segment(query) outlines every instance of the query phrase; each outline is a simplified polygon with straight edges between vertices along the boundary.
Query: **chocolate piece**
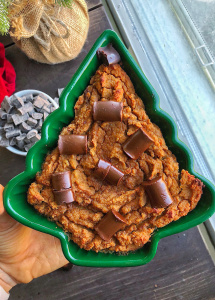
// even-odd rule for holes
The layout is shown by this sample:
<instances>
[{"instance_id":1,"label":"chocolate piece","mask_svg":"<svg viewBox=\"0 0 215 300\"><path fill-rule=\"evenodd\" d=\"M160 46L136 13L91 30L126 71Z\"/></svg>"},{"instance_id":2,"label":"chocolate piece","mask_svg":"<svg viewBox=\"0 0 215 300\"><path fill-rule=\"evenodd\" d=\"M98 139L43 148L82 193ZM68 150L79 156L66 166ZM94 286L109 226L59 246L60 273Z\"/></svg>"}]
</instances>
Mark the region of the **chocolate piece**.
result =
<instances>
[{"instance_id":1,"label":"chocolate piece","mask_svg":"<svg viewBox=\"0 0 215 300\"><path fill-rule=\"evenodd\" d=\"M34 119L30 117L29 117L27 121L27 124L32 127L35 127L37 125L37 121Z\"/></svg>"},{"instance_id":2,"label":"chocolate piece","mask_svg":"<svg viewBox=\"0 0 215 300\"><path fill-rule=\"evenodd\" d=\"M65 88L59 88L58 90L58 94L59 98L62 93L64 89Z\"/></svg>"},{"instance_id":3,"label":"chocolate piece","mask_svg":"<svg viewBox=\"0 0 215 300\"><path fill-rule=\"evenodd\" d=\"M23 139L23 142L26 137L26 133L23 133L18 136L14 138L18 141L22 141Z\"/></svg>"},{"instance_id":4,"label":"chocolate piece","mask_svg":"<svg viewBox=\"0 0 215 300\"><path fill-rule=\"evenodd\" d=\"M45 120L48 116L49 115L46 111L45 113L44 111L43 116L44 122Z\"/></svg>"},{"instance_id":5,"label":"chocolate piece","mask_svg":"<svg viewBox=\"0 0 215 300\"><path fill-rule=\"evenodd\" d=\"M0 108L0 118L3 120L7 119L7 114L4 110Z\"/></svg>"},{"instance_id":6,"label":"chocolate piece","mask_svg":"<svg viewBox=\"0 0 215 300\"><path fill-rule=\"evenodd\" d=\"M34 143L35 143L41 139L41 135L40 134L36 134L36 135L30 138L30 141Z\"/></svg>"},{"instance_id":7,"label":"chocolate piece","mask_svg":"<svg viewBox=\"0 0 215 300\"><path fill-rule=\"evenodd\" d=\"M10 146L15 146L17 142L16 137L12 137L14 138L11 138L9 142Z\"/></svg>"},{"instance_id":8,"label":"chocolate piece","mask_svg":"<svg viewBox=\"0 0 215 300\"><path fill-rule=\"evenodd\" d=\"M123 104L122 102L108 101L100 101L98 102L94 102L93 109L93 117L95 121L104 121L111 122L118 121L122 121L122 116Z\"/></svg>"},{"instance_id":9,"label":"chocolate piece","mask_svg":"<svg viewBox=\"0 0 215 300\"><path fill-rule=\"evenodd\" d=\"M34 98L33 95L34 94L29 94L25 95L25 100L23 96L22 98L24 102L31 101L32 102Z\"/></svg>"},{"instance_id":10,"label":"chocolate piece","mask_svg":"<svg viewBox=\"0 0 215 300\"><path fill-rule=\"evenodd\" d=\"M44 105L41 110L41 113L45 113L50 114L51 110L50 109L47 105Z\"/></svg>"},{"instance_id":11,"label":"chocolate piece","mask_svg":"<svg viewBox=\"0 0 215 300\"><path fill-rule=\"evenodd\" d=\"M142 153L154 143L153 141L147 133L141 128L140 128L131 136L129 137L123 145L123 149L126 154L133 159L137 159Z\"/></svg>"},{"instance_id":12,"label":"chocolate piece","mask_svg":"<svg viewBox=\"0 0 215 300\"><path fill-rule=\"evenodd\" d=\"M55 97L53 100L59 105L59 98Z\"/></svg>"},{"instance_id":13,"label":"chocolate piece","mask_svg":"<svg viewBox=\"0 0 215 300\"><path fill-rule=\"evenodd\" d=\"M21 115L25 115L26 113L31 112L34 108L33 104L30 102L29 102L23 106L19 108L18 107L18 111L19 111Z\"/></svg>"},{"instance_id":14,"label":"chocolate piece","mask_svg":"<svg viewBox=\"0 0 215 300\"><path fill-rule=\"evenodd\" d=\"M111 44L106 45L108 46L98 48L97 53L96 51L99 60L100 60L106 65L116 64L120 62L121 59L119 53L115 50Z\"/></svg>"},{"instance_id":15,"label":"chocolate piece","mask_svg":"<svg viewBox=\"0 0 215 300\"><path fill-rule=\"evenodd\" d=\"M32 129L26 122L22 122L22 124L20 126L21 131L26 133L30 131Z\"/></svg>"},{"instance_id":16,"label":"chocolate piece","mask_svg":"<svg viewBox=\"0 0 215 300\"><path fill-rule=\"evenodd\" d=\"M13 123L12 114L7 114L7 123Z\"/></svg>"},{"instance_id":17,"label":"chocolate piece","mask_svg":"<svg viewBox=\"0 0 215 300\"><path fill-rule=\"evenodd\" d=\"M18 129L13 129L15 130L7 131L6 134L6 138L9 139L13 137L19 136L21 133L22 132Z\"/></svg>"},{"instance_id":18,"label":"chocolate piece","mask_svg":"<svg viewBox=\"0 0 215 300\"><path fill-rule=\"evenodd\" d=\"M63 189L58 191L53 190L55 201L56 201L58 205L60 205L64 203L70 203L74 201L74 198L73 193L71 188L67 189Z\"/></svg>"},{"instance_id":19,"label":"chocolate piece","mask_svg":"<svg viewBox=\"0 0 215 300\"><path fill-rule=\"evenodd\" d=\"M51 178L52 180L52 186L53 190L55 190L59 191L63 189L67 189L71 187L71 175L70 171L64 171L66 172L61 172L53 173Z\"/></svg>"},{"instance_id":20,"label":"chocolate piece","mask_svg":"<svg viewBox=\"0 0 215 300\"><path fill-rule=\"evenodd\" d=\"M32 137L36 136L37 132L38 134L37 130L33 129L34 130L30 130L27 134L27 139L31 139Z\"/></svg>"},{"instance_id":21,"label":"chocolate piece","mask_svg":"<svg viewBox=\"0 0 215 300\"><path fill-rule=\"evenodd\" d=\"M10 113L12 109L12 107L10 99L8 96L5 96L5 97L1 104L1 108L7 112L8 113Z\"/></svg>"},{"instance_id":22,"label":"chocolate piece","mask_svg":"<svg viewBox=\"0 0 215 300\"><path fill-rule=\"evenodd\" d=\"M27 153L30 149L34 144L35 143L33 143L29 143L25 145L24 144L24 149Z\"/></svg>"},{"instance_id":23,"label":"chocolate piece","mask_svg":"<svg viewBox=\"0 0 215 300\"><path fill-rule=\"evenodd\" d=\"M25 114L21 116L17 114L12 115L12 118L15 125L18 125L24 122L28 119L29 116L27 112L26 114Z\"/></svg>"},{"instance_id":24,"label":"chocolate piece","mask_svg":"<svg viewBox=\"0 0 215 300\"><path fill-rule=\"evenodd\" d=\"M33 114L32 112L32 116L31 114L32 118L33 118L37 120L38 120L42 119L43 115L42 113L38 113L34 112Z\"/></svg>"},{"instance_id":25,"label":"chocolate piece","mask_svg":"<svg viewBox=\"0 0 215 300\"><path fill-rule=\"evenodd\" d=\"M34 109L31 110L33 111L29 111L28 113L32 118L32 114L36 113L36 110Z\"/></svg>"},{"instance_id":26,"label":"chocolate piece","mask_svg":"<svg viewBox=\"0 0 215 300\"><path fill-rule=\"evenodd\" d=\"M0 140L0 146L4 147L8 147L9 145L9 140L3 137L1 137Z\"/></svg>"},{"instance_id":27,"label":"chocolate piece","mask_svg":"<svg viewBox=\"0 0 215 300\"><path fill-rule=\"evenodd\" d=\"M97 177L100 177L103 181L107 175L109 170L111 166L111 164L101 159L100 159L97 166L96 170L96 174L99 176Z\"/></svg>"},{"instance_id":28,"label":"chocolate piece","mask_svg":"<svg viewBox=\"0 0 215 300\"><path fill-rule=\"evenodd\" d=\"M23 107L24 106L24 102L22 98L18 97L14 97L11 101L12 105L17 108Z\"/></svg>"},{"instance_id":29,"label":"chocolate piece","mask_svg":"<svg viewBox=\"0 0 215 300\"><path fill-rule=\"evenodd\" d=\"M52 106L50 110L51 112L51 113L57 109L53 106Z\"/></svg>"},{"instance_id":30,"label":"chocolate piece","mask_svg":"<svg viewBox=\"0 0 215 300\"><path fill-rule=\"evenodd\" d=\"M47 96L42 93L41 93L36 97L40 97L45 101L43 102L47 105L50 103L47 97Z\"/></svg>"},{"instance_id":31,"label":"chocolate piece","mask_svg":"<svg viewBox=\"0 0 215 300\"><path fill-rule=\"evenodd\" d=\"M41 118L38 122L38 123L36 127L37 130L40 131L41 131L42 126L43 122Z\"/></svg>"},{"instance_id":32,"label":"chocolate piece","mask_svg":"<svg viewBox=\"0 0 215 300\"><path fill-rule=\"evenodd\" d=\"M4 130L5 132L9 131L14 130L14 125L10 123L11 124L6 123L4 126Z\"/></svg>"},{"instance_id":33,"label":"chocolate piece","mask_svg":"<svg viewBox=\"0 0 215 300\"><path fill-rule=\"evenodd\" d=\"M70 135L60 135L58 141L58 147L61 155L62 154L69 154L67 155L76 154L86 154L87 152L87 135L76 135L72 134Z\"/></svg>"},{"instance_id":34,"label":"chocolate piece","mask_svg":"<svg viewBox=\"0 0 215 300\"><path fill-rule=\"evenodd\" d=\"M0 119L0 127L4 127L4 125L5 125L7 121L5 120Z\"/></svg>"},{"instance_id":35,"label":"chocolate piece","mask_svg":"<svg viewBox=\"0 0 215 300\"><path fill-rule=\"evenodd\" d=\"M95 229L102 239L106 241L109 241L114 234L118 231L123 228L126 223L126 219L119 213L113 209L107 213L99 222L95 227Z\"/></svg>"},{"instance_id":36,"label":"chocolate piece","mask_svg":"<svg viewBox=\"0 0 215 300\"><path fill-rule=\"evenodd\" d=\"M34 101L33 104L34 106L40 109L45 105L45 100L39 96L37 96Z\"/></svg>"},{"instance_id":37,"label":"chocolate piece","mask_svg":"<svg viewBox=\"0 0 215 300\"><path fill-rule=\"evenodd\" d=\"M168 206L173 203L173 199L165 183L161 177L158 177L154 179L149 181L144 181L143 184L144 187L148 196L152 207L155 208L163 208Z\"/></svg>"},{"instance_id":38,"label":"chocolate piece","mask_svg":"<svg viewBox=\"0 0 215 300\"><path fill-rule=\"evenodd\" d=\"M115 185L119 185L119 184L121 181L124 175L125 174L121 172L121 171L116 168L112 166L110 166L110 167L107 174L105 178L105 180L111 184Z\"/></svg>"},{"instance_id":39,"label":"chocolate piece","mask_svg":"<svg viewBox=\"0 0 215 300\"><path fill-rule=\"evenodd\" d=\"M17 147L21 150L23 151L25 143L24 144L24 140L18 140L17 143Z\"/></svg>"}]
</instances>

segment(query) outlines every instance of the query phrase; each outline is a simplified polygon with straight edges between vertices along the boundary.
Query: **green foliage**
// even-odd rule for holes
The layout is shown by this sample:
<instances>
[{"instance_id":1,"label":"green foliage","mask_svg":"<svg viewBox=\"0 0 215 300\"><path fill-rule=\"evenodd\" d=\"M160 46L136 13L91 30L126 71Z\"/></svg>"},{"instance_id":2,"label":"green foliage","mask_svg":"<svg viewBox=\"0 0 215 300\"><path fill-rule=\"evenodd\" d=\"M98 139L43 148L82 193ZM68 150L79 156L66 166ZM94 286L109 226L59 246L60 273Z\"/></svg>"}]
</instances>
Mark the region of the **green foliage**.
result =
<instances>
[{"instance_id":1,"label":"green foliage","mask_svg":"<svg viewBox=\"0 0 215 300\"><path fill-rule=\"evenodd\" d=\"M8 7L9 1L5 0L0 0L0 34L2 35L7 34L8 31L10 27L10 25L8 17Z\"/></svg>"},{"instance_id":2,"label":"green foliage","mask_svg":"<svg viewBox=\"0 0 215 300\"><path fill-rule=\"evenodd\" d=\"M74 0L55 0L55 4L56 3L60 5L67 6L65 7L70 7L71 8L73 1Z\"/></svg>"}]
</instances>

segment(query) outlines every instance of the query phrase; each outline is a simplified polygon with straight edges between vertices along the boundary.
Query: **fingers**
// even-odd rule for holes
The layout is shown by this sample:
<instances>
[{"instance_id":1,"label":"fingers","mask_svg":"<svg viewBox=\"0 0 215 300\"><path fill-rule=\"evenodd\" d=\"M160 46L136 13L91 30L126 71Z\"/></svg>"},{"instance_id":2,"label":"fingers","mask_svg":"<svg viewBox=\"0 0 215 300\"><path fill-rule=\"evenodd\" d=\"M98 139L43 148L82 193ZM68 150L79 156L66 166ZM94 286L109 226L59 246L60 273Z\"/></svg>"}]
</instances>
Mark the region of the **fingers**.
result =
<instances>
[{"instance_id":1,"label":"fingers","mask_svg":"<svg viewBox=\"0 0 215 300\"><path fill-rule=\"evenodd\" d=\"M7 214L4 208L3 203L3 192L4 188L0 183L0 232L6 230L16 224L16 221Z\"/></svg>"}]
</instances>

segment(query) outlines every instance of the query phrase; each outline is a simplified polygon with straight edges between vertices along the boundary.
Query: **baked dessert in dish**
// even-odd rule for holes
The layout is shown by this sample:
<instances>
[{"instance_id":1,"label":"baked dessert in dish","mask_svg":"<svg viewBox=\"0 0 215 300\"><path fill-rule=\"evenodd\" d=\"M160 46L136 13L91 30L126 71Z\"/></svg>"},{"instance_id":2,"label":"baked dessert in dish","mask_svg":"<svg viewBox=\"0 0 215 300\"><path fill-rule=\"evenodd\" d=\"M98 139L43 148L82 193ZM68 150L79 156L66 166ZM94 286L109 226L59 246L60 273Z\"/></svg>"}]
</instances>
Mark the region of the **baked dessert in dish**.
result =
<instances>
[{"instance_id":1,"label":"baked dessert in dish","mask_svg":"<svg viewBox=\"0 0 215 300\"><path fill-rule=\"evenodd\" d=\"M151 122L144 108L144 99L141 100L135 92L132 82L119 63L120 58L113 46L109 45L106 47L98 49L98 57L103 63L96 72L85 91L78 99L75 106L75 118L60 134L57 147L47 156L41 171L29 188L28 195L28 201L39 212L62 227L64 231L68 233L73 241L86 250L119 252L124 253L137 250L150 240L150 237L156 229L164 226L186 215L195 208L201 197L203 187L203 183L185 170L179 171L179 166L176 158L168 148L160 129Z\"/></svg>"}]
</instances>

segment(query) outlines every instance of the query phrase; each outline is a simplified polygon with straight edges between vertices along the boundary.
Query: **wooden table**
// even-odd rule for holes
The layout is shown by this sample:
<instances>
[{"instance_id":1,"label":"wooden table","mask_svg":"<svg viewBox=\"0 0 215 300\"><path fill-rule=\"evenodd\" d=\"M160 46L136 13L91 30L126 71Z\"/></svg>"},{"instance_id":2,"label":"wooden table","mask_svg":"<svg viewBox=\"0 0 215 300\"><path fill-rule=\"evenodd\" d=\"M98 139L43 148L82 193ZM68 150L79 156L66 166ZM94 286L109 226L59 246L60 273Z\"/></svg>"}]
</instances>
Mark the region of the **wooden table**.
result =
<instances>
[{"instance_id":1,"label":"wooden table","mask_svg":"<svg viewBox=\"0 0 215 300\"><path fill-rule=\"evenodd\" d=\"M148 265L132 268L91 268L74 266L72 270L68 271L59 270L37 279L26 285L18 285L11 290L10 300L39 300L48 299L55 300L78 299L82 300L123 299L171 300L178 299L192 300L215 299L215 274L213 262L207 251L197 228L196 227L185 232L163 239L159 244L157 253L154 259ZM6 57L11 61L15 68L17 74L16 87L17 91L24 89L38 89L47 93L52 97L57 96L57 88L65 87L83 59L97 38L103 31L111 26L100 0L88 0L89 13L90 19L90 28L87 40L81 53L76 60L53 66L40 64L29 60L12 42L10 38L0 37L0 42L4 43L6 47ZM0 182L5 185L10 179L24 170L25 164L25 158L17 156L0 147Z\"/></svg>"}]
</instances>

